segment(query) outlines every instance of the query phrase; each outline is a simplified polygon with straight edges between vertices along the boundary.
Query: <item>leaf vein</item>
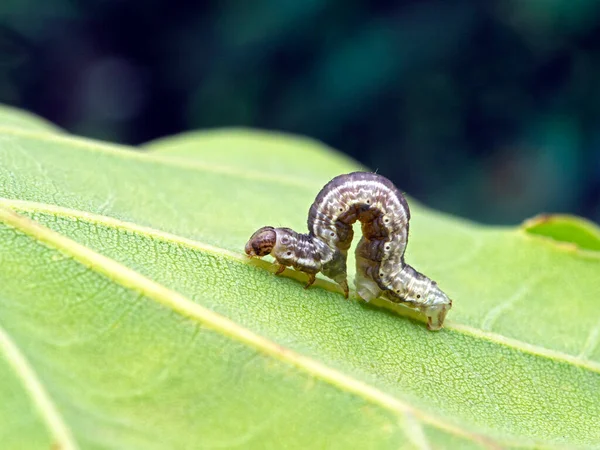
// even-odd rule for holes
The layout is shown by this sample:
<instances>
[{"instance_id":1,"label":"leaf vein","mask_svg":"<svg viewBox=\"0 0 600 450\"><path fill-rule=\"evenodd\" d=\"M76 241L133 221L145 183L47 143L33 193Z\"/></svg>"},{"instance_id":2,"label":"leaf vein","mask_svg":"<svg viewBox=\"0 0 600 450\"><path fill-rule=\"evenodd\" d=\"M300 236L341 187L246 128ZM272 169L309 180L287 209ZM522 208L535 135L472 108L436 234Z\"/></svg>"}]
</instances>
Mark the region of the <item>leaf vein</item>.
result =
<instances>
[{"instance_id":1,"label":"leaf vein","mask_svg":"<svg viewBox=\"0 0 600 450\"><path fill-rule=\"evenodd\" d=\"M4 328L0 325L0 348L5 358L14 371L17 376L21 381L25 389L54 438L59 448L66 450L77 450L78 446L68 426L59 412L56 406L32 367L27 360L14 341L8 334Z\"/></svg>"},{"instance_id":2,"label":"leaf vein","mask_svg":"<svg viewBox=\"0 0 600 450\"><path fill-rule=\"evenodd\" d=\"M481 326L482 330L490 331L494 323L502 313L510 309L518 301L528 294L535 285L543 278L539 276L517 289L515 293L508 298L503 302L492 308L484 318Z\"/></svg>"},{"instance_id":3,"label":"leaf vein","mask_svg":"<svg viewBox=\"0 0 600 450\"><path fill-rule=\"evenodd\" d=\"M597 325L592 329L585 343L583 348L578 356L579 358L583 359L587 359L594 350L598 344L600 340L600 320Z\"/></svg>"}]
</instances>

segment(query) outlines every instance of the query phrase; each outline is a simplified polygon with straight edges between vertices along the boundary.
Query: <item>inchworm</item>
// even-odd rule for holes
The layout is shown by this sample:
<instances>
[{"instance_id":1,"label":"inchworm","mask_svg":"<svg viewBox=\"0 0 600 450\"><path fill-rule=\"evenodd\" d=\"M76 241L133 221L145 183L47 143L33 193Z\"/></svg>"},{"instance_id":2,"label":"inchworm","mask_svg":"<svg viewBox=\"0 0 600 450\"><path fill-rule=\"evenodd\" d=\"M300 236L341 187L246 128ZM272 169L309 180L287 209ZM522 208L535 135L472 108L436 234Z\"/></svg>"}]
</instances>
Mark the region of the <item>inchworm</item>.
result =
<instances>
[{"instance_id":1,"label":"inchworm","mask_svg":"<svg viewBox=\"0 0 600 450\"><path fill-rule=\"evenodd\" d=\"M301 234L287 228L262 227L253 234L244 249L247 255L260 257L271 254L279 264L278 275L288 266L308 274L309 278L306 288L313 284L317 273L321 272L338 283L348 298L348 291L346 264L347 253L353 238L352 224L358 220L362 225L362 236L356 248L356 291L361 298L367 301L380 297L395 303L402 303L425 314L429 330L439 330L453 301L434 282L404 262L404 255L408 240L410 213L406 199L390 180L380 175L367 172L355 172L335 177L324 186L317 196L309 211L308 224L309 234Z\"/></svg>"}]
</instances>

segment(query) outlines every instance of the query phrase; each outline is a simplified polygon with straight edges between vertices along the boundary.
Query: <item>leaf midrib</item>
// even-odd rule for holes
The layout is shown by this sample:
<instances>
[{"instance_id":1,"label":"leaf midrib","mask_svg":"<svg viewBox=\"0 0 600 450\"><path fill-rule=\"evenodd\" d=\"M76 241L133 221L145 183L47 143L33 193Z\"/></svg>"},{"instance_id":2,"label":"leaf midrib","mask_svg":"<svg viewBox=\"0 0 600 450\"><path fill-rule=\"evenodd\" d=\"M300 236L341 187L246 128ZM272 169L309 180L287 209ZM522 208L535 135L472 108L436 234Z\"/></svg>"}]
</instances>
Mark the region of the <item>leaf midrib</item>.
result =
<instances>
[{"instance_id":1,"label":"leaf midrib","mask_svg":"<svg viewBox=\"0 0 600 450\"><path fill-rule=\"evenodd\" d=\"M84 220L90 223L126 231L154 239L210 254L214 256L225 258L243 264L252 264L268 270L274 265L262 259L249 259L244 255L192 239L107 216L44 203L7 199L0 197L0 204L4 204L12 209L27 212L47 214L70 219ZM528 343L493 332L484 331L471 326L447 320L444 325L445 329L480 339L527 354L575 366L596 373L600 374L600 363L588 360L559 351ZM329 281L318 278L315 285L332 292L341 292L339 286ZM400 315L423 321L423 319L408 308L394 310ZM286 270L283 275L301 281L305 281L303 277L299 272L292 270Z\"/></svg>"},{"instance_id":2,"label":"leaf midrib","mask_svg":"<svg viewBox=\"0 0 600 450\"><path fill-rule=\"evenodd\" d=\"M289 349L258 335L227 318L193 302L184 296L144 276L130 268L90 249L42 225L3 206L0 206L0 221L26 234L46 246L67 255L95 272L128 289L134 290L189 319L197 321L225 336L290 365L343 391L350 393L399 415L411 414L426 423L448 433L460 436L490 448L496 448L497 444L486 437L464 430L405 403L391 395L329 367L318 361Z\"/></svg>"}]
</instances>

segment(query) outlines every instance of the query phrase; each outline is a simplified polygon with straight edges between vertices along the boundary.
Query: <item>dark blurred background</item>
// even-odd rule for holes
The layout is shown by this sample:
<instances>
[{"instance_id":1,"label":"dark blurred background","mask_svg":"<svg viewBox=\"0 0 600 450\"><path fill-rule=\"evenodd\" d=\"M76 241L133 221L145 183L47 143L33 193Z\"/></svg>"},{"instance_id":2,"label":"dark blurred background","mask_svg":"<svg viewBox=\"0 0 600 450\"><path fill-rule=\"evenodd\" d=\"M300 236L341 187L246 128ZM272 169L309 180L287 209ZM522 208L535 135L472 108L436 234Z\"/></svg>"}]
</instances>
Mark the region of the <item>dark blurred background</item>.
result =
<instances>
[{"instance_id":1,"label":"dark blurred background","mask_svg":"<svg viewBox=\"0 0 600 450\"><path fill-rule=\"evenodd\" d=\"M539 212L572 212L600 222L600 1L596 0L337 0L171 1L81 0L0 0L0 101L37 113L73 133L112 141L135 144L186 130L237 125L288 131L317 138L389 177L402 189L431 207L489 223L516 223Z\"/></svg>"}]
</instances>

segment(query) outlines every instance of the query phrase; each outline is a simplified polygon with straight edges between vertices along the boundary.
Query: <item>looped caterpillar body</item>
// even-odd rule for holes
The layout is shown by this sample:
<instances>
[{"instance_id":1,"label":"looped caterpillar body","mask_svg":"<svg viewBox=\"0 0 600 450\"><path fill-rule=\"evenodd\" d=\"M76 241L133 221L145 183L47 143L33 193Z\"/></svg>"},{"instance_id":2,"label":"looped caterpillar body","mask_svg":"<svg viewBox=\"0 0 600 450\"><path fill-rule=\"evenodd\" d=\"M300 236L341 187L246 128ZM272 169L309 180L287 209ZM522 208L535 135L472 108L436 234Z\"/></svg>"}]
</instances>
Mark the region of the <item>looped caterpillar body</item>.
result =
<instances>
[{"instance_id":1,"label":"looped caterpillar body","mask_svg":"<svg viewBox=\"0 0 600 450\"><path fill-rule=\"evenodd\" d=\"M287 265L308 274L309 278L306 288L312 285L319 271L340 285L348 298L347 270L346 263L348 250L353 238L353 225L357 220L361 222L363 235L356 248L356 271L355 284L358 295L366 301L381 297L395 303L401 303L420 311L427 316L428 329L440 330L452 302L435 282L405 263L404 255L408 240L410 213L405 197L387 178L377 174L366 172L356 172L335 177L321 189L309 210L308 223L309 234L303 234L287 228L262 227L253 234L244 249L247 255L260 257L271 254L280 265L277 273L281 273Z\"/></svg>"}]
</instances>

